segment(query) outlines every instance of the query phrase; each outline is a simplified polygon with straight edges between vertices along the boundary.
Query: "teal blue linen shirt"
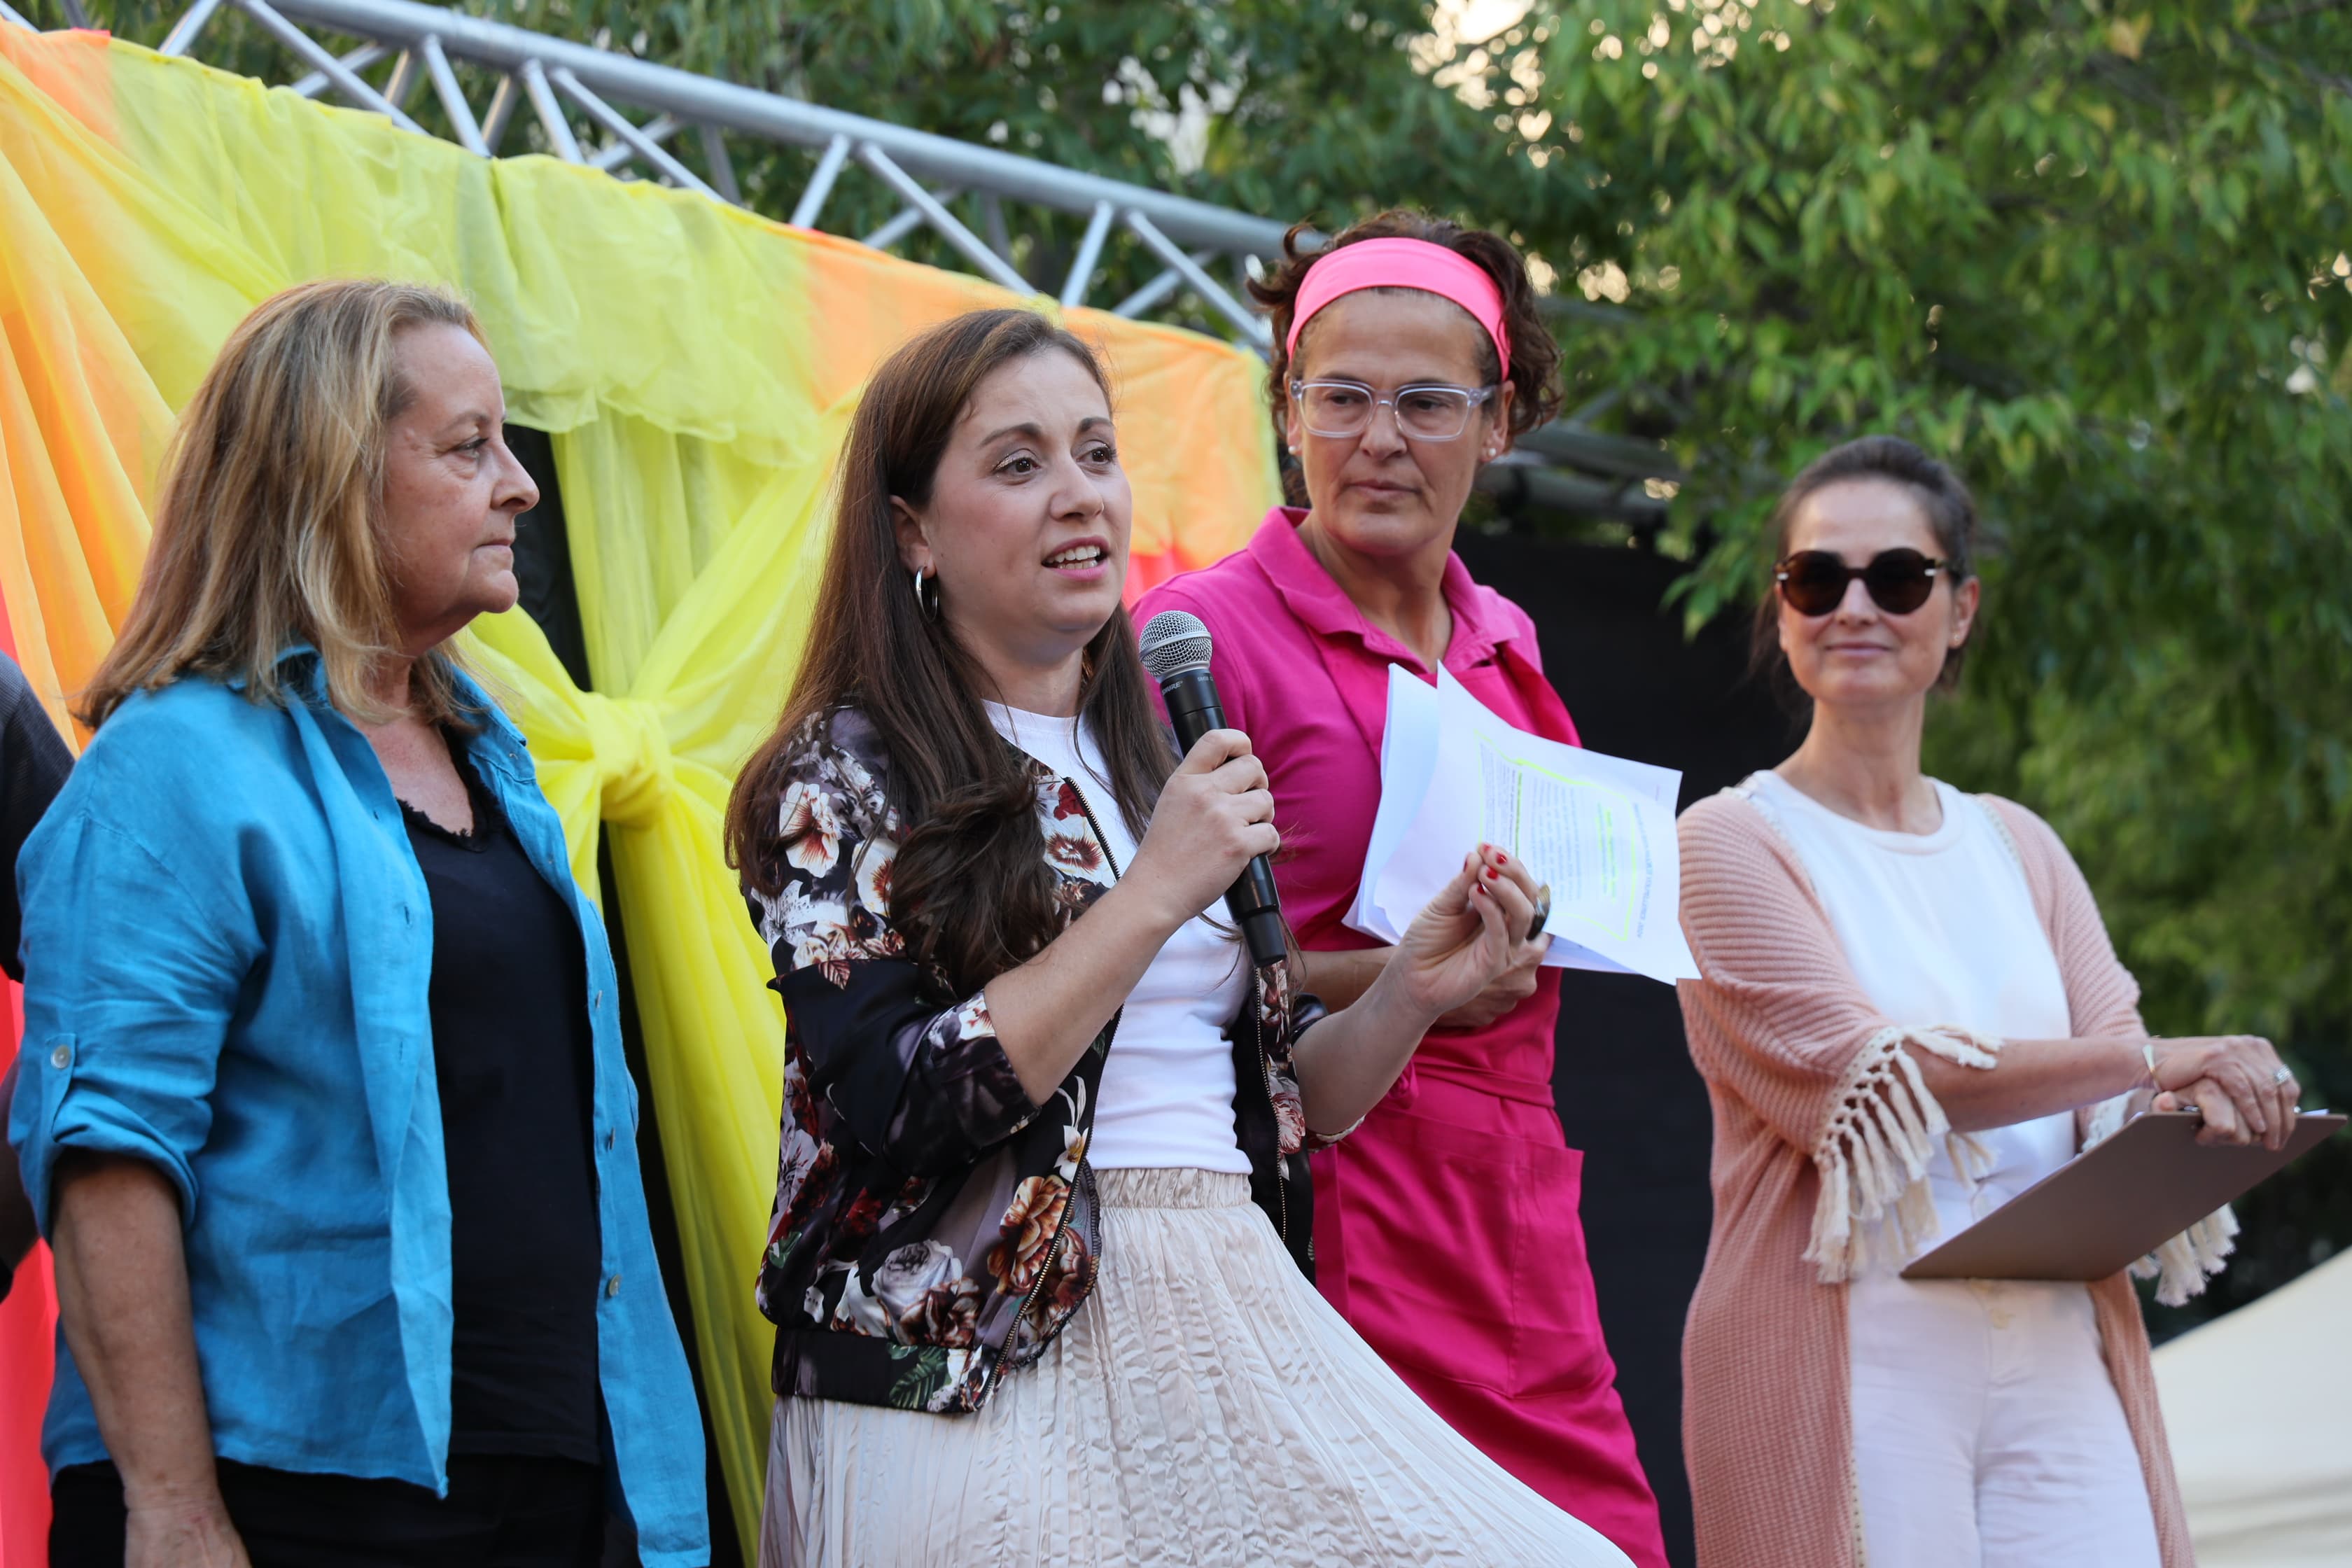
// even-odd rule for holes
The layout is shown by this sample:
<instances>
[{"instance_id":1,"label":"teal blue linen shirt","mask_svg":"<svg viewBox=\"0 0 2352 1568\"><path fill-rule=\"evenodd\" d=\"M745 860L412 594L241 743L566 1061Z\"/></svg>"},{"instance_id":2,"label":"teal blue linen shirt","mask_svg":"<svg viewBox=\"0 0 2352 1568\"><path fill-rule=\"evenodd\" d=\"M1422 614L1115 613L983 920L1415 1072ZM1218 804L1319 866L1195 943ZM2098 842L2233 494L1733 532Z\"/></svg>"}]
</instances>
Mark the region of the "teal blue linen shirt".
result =
<instances>
[{"instance_id":1,"label":"teal blue linen shirt","mask_svg":"<svg viewBox=\"0 0 2352 1568\"><path fill-rule=\"evenodd\" d=\"M71 1148L150 1161L180 1192L196 1345L216 1450L225 1458L282 1469L397 1479L444 1492L450 1426L452 1313L449 1204L428 1010L433 911L392 787L366 737L327 702L316 656L298 647L284 658L288 705L261 706L224 682L194 677L127 700L101 729L22 853L26 1023L19 1084L8 1122L35 1212L47 1225L56 1158ZM467 680L485 723L466 747L532 865L570 900L583 933L594 1049L592 1130L604 1262L596 1299L600 1381L609 1430L607 1484L616 1511L634 1521L647 1568L697 1568L709 1561L702 1434L688 1367L658 1274L635 1150L636 1093L624 1060L614 964L597 911L572 881L561 823L541 790L520 732ZM50 1469L107 1458L83 1381L61 1336L42 1446Z\"/></svg>"}]
</instances>

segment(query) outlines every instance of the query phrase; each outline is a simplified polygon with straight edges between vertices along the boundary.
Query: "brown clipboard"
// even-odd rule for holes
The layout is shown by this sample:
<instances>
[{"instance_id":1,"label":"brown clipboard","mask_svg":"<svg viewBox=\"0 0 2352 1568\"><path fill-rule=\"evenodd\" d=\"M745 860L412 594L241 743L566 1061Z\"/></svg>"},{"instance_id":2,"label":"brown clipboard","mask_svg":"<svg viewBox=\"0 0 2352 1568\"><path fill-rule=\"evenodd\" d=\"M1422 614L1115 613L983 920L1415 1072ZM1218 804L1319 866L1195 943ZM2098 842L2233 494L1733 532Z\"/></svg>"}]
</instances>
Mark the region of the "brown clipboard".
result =
<instances>
[{"instance_id":1,"label":"brown clipboard","mask_svg":"<svg viewBox=\"0 0 2352 1568\"><path fill-rule=\"evenodd\" d=\"M2345 1114L2303 1113L2285 1146L2275 1152L2258 1144L2206 1146L2194 1142L2202 1120L2191 1111L2143 1114L2104 1142L2071 1161L1967 1229L1941 1243L1901 1271L1905 1279L1979 1279L2091 1281L2109 1277L2249 1190L2344 1127Z\"/></svg>"}]
</instances>

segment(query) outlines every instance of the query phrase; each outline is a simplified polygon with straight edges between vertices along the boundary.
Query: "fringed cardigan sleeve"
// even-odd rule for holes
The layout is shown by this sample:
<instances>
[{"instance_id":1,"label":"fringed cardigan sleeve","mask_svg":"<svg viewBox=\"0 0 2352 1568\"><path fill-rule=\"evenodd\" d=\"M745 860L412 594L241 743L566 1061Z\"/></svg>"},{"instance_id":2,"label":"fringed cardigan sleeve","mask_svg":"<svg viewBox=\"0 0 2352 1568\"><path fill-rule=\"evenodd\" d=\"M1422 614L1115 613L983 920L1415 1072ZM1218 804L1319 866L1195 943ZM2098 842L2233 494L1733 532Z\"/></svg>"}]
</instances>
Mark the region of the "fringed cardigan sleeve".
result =
<instances>
[{"instance_id":1,"label":"fringed cardigan sleeve","mask_svg":"<svg viewBox=\"0 0 2352 1568\"><path fill-rule=\"evenodd\" d=\"M2138 1011L2139 985L2117 957L2086 879L2056 833L2036 814L2015 803L1989 795L1980 797L2011 839L2065 981L2074 1037L2145 1037L2147 1032ZM2134 1277L2157 1280L2157 1298L2164 1305L2178 1306L2203 1291L2207 1279L2222 1269L2239 1228L2232 1211L2225 1205L2131 1266ZM2119 1131L2128 1116L2146 1110L2151 1094L2144 1089L2084 1108L2077 1115L2078 1143L2085 1149Z\"/></svg>"},{"instance_id":2,"label":"fringed cardigan sleeve","mask_svg":"<svg viewBox=\"0 0 2352 1568\"><path fill-rule=\"evenodd\" d=\"M1714 1026L1690 1031L1704 1070L1739 1096L1781 1140L1810 1157L1821 1179L1804 1257L1823 1284L1843 1281L1866 1264L1881 1216L1889 1217L1906 1251L1933 1234L1934 1219L1924 1178L1936 1144L1950 1129L1906 1046L1964 1066L1990 1068L2000 1043L1936 1020L1894 1020L1878 1012L1860 987L1825 910L1791 847L1773 831L1758 832L1757 806L1737 796L1720 796L1693 806L1680 820L1684 928L1705 979L1680 987L1685 1013Z\"/></svg>"}]
</instances>

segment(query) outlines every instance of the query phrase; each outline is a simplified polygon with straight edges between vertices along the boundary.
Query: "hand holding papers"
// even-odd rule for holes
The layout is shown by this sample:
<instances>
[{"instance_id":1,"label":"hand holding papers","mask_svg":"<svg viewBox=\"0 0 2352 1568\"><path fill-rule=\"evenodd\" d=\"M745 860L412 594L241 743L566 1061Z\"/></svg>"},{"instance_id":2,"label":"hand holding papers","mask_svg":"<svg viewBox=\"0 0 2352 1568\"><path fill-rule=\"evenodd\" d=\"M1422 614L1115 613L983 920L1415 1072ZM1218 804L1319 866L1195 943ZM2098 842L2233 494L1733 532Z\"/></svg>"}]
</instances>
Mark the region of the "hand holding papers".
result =
<instances>
[{"instance_id":1,"label":"hand holding papers","mask_svg":"<svg viewBox=\"0 0 2352 1568\"><path fill-rule=\"evenodd\" d=\"M1642 973L1664 982L1698 975L1678 924L1679 864L1674 817L1680 774L1542 739L1510 726L1478 702L1448 671L1433 688L1392 664L1381 761L1381 795L1357 899L1346 924L1393 943L1416 912L1447 883L1470 850L1485 841L1519 858L1551 891L1548 964Z\"/></svg>"}]
</instances>

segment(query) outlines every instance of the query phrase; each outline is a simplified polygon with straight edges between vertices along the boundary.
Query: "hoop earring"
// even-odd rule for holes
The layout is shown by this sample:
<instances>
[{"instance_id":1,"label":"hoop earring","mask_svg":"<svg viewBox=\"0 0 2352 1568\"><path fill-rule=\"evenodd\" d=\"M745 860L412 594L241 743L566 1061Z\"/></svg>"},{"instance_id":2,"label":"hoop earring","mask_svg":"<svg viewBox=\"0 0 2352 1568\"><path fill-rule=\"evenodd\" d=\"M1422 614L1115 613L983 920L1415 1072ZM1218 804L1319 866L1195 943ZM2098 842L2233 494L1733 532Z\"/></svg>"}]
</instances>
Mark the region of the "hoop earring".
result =
<instances>
[{"instance_id":1,"label":"hoop earring","mask_svg":"<svg viewBox=\"0 0 2352 1568\"><path fill-rule=\"evenodd\" d=\"M926 573L919 567L913 570L913 592L919 613L926 618L936 621L940 614L940 594L936 574L930 574L932 591L927 599L924 590Z\"/></svg>"}]
</instances>

